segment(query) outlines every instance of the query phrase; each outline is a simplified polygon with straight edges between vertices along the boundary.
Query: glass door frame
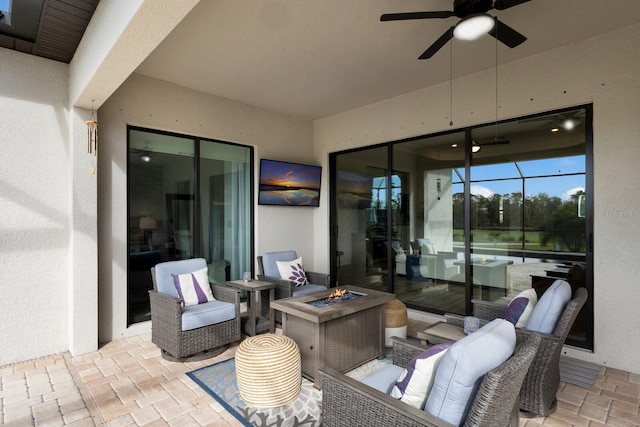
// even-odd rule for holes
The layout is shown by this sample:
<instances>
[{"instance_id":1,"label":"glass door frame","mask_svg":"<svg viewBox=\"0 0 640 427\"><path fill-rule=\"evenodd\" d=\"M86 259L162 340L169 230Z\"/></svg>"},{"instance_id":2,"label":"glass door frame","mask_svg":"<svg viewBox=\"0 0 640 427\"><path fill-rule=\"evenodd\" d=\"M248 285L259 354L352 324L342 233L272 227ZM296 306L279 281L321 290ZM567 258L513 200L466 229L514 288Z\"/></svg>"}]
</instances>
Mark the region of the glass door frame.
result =
<instances>
[{"instance_id":1,"label":"glass door frame","mask_svg":"<svg viewBox=\"0 0 640 427\"><path fill-rule=\"evenodd\" d=\"M193 141L193 160L189 178L193 184L190 189L194 194L181 194L165 193L166 201L163 202L163 208L174 210L177 209L177 205L169 206L169 203L182 202L185 209L190 210L186 219L192 227L189 254L187 258L209 258L204 249L203 221L208 219L202 217L202 174L203 168L202 161L206 159L201 156L201 145L209 143L222 144L226 146L233 146L247 151L247 161L249 172L249 193L248 197L249 215L249 228L246 232L248 237L248 265L239 267L241 272L250 271L254 276L255 243L255 233L253 225L255 221L254 187L255 175L254 147L247 145L208 138L182 134L131 125L127 125L127 157L126 161L127 167L126 174L127 202L126 209L127 221L129 225L132 206L130 193L132 175L131 171L132 163L132 154L131 135L132 131ZM135 320L130 313L131 259L130 249L132 245L132 237L129 226L127 230L126 246L127 250L127 281L126 285L127 301L126 313L128 326L141 321ZM232 281L240 277L231 277Z\"/></svg>"},{"instance_id":2,"label":"glass door frame","mask_svg":"<svg viewBox=\"0 0 640 427\"><path fill-rule=\"evenodd\" d=\"M584 308L587 312L586 337L584 342L576 342L567 337L567 344L593 350L593 288L593 262L594 258L593 235L594 198L593 157L593 104L585 104L516 118L508 119L427 135L423 135L380 144L337 152L329 153L330 203L329 221L330 225L330 260L331 285L335 287L338 273L340 254L337 244L338 231L337 224L337 179L336 174L337 156L387 146L387 182L389 186L393 169L394 146L398 144L441 135L464 132L465 138L465 150L464 163L465 173L464 196L464 267L466 280L465 287L465 314L471 314L472 308L473 289L471 285L471 261L472 257L471 188L469 181L471 176L472 162L473 130L526 120L530 120L554 114L561 115L575 110L584 109L585 115L584 143L585 151L586 218L585 225L586 238L585 263L586 286L589 296ZM386 239L391 242L393 221L390 212L387 216ZM393 251L388 247L387 262L387 271L391 272L393 268ZM387 287L389 292L394 292L394 277L390 273ZM387 210L391 209L390 195L391 191L387 188Z\"/></svg>"}]
</instances>

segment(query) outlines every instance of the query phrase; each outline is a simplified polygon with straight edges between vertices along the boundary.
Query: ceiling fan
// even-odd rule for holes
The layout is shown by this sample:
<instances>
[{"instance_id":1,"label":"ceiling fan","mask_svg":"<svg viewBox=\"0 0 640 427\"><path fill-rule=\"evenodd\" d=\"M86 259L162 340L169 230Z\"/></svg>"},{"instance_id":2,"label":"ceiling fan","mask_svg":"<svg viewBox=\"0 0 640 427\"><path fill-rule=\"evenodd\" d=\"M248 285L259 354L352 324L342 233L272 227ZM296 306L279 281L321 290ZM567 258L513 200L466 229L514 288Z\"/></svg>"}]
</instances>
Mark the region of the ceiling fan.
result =
<instances>
[{"instance_id":1,"label":"ceiling fan","mask_svg":"<svg viewBox=\"0 0 640 427\"><path fill-rule=\"evenodd\" d=\"M475 152L479 151L481 147L485 146L498 145L510 144L510 141L500 136L496 136L485 142L483 142L480 140L472 139L472 150Z\"/></svg>"},{"instance_id":2,"label":"ceiling fan","mask_svg":"<svg viewBox=\"0 0 640 427\"><path fill-rule=\"evenodd\" d=\"M475 153L479 152L483 146L499 145L510 144L510 141L501 136L497 136L492 138L486 142L482 142L474 137L472 140L472 152ZM460 146L457 142L451 145L452 148L457 148Z\"/></svg>"},{"instance_id":3,"label":"ceiling fan","mask_svg":"<svg viewBox=\"0 0 640 427\"><path fill-rule=\"evenodd\" d=\"M437 11L415 12L382 14L380 21L389 21L423 19L444 19L455 16L461 19L456 25L452 26L429 47L418 59L429 59L450 40L454 37L471 40L487 32L499 41L511 48L518 46L525 41L526 37L495 17L486 13L492 9L504 10L529 1L525 0L453 0L453 11ZM465 27L473 27L477 25L487 25L478 32L472 36L464 36ZM484 24L479 22L484 20Z\"/></svg>"},{"instance_id":4,"label":"ceiling fan","mask_svg":"<svg viewBox=\"0 0 640 427\"><path fill-rule=\"evenodd\" d=\"M520 120L519 122L521 123L542 122L540 128L546 129L547 128L554 132L556 132L562 129L566 131L570 131L585 121L585 114L584 110L576 110L568 112L560 113Z\"/></svg>"}]
</instances>

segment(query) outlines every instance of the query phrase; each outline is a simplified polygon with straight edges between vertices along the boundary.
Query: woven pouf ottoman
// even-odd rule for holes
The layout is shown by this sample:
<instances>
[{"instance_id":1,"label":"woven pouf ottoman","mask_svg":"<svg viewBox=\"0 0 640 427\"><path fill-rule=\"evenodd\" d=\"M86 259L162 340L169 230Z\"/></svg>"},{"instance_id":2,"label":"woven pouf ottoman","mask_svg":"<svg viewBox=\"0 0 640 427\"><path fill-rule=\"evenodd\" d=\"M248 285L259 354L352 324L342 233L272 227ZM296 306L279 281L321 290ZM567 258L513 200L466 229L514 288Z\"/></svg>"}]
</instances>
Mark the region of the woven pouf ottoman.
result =
<instances>
[{"instance_id":1,"label":"woven pouf ottoman","mask_svg":"<svg viewBox=\"0 0 640 427\"><path fill-rule=\"evenodd\" d=\"M385 346L392 346L391 337L395 336L403 338L406 338L408 321L407 310L406 306L400 300L396 299L389 302L385 305Z\"/></svg>"},{"instance_id":2,"label":"woven pouf ottoman","mask_svg":"<svg viewBox=\"0 0 640 427\"><path fill-rule=\"evenodd\" d=\"M237 385L240 396L245 403L261 407L273 407L285 405L298 397L301 387L301 360L298 346L290 337L268 333L248 338L241 342L235 353Z\"/></svg>"}]
</instances>

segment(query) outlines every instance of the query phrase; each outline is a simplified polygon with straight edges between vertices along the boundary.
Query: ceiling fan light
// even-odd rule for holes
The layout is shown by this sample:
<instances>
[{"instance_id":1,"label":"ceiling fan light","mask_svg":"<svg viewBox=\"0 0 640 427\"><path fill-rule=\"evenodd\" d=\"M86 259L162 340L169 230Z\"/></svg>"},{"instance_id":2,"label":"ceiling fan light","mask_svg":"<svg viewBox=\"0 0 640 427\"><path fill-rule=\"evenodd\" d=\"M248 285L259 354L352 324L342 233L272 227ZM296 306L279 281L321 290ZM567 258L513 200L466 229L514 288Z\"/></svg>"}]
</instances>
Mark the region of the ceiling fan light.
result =
<instances>
[{"instance_id":1,"label":"ceiling fan light","mask_svg":"<svg viewBox=\"0 0 640 427\"><path fill-rule=\"evenodd\" d=\"M495 24L494 20L489 14L484 13L469 16L461 20L455 27L453 33L455 38L459 40L466 40L470 41L478 39L481 36L488 33L492 29Z\"/></svg>"}]
</instances>

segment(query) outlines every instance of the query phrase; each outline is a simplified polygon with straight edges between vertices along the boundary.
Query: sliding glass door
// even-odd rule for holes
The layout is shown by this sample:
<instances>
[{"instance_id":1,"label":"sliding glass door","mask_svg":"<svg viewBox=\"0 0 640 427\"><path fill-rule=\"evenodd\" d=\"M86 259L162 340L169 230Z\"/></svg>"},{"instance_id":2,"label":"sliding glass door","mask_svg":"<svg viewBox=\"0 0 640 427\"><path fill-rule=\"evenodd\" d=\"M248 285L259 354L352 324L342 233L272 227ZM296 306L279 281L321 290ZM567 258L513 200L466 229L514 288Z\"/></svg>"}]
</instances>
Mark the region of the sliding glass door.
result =
<instances>
[{"instance_id":1,"label":"sliding glass door","mask_svg":"<svg viewBox=\"0 0 640 427\"><path fill-rule=\"evenodd\" d=\"M337 262L334 267L336 282L385 290L388 286L387 275L382 273L388 271L389 257L387 236L390 230L387 218L387 147L379 147L351 153L346 153L336 158L333 168L334 174L331 187L335 209L335 215L333 223L334 237L331 242L335 250Z\"/></svg>"},{"instance_id":2,"label":"sliding glass door","mask_svg":"<svg viewBox=\"0 0 640 427\"><path fill-rule=\"evenodd\" d=\"M473 129L470 176L470 251L469 272L472 278L476 298L494 301L505 297L509 298L526 289L534 288L540 296L556 279L566 279L574 290L586 284L587 271L591 269L588 244L589 228L586 208L589 158L587 145L586 108ZM586 307L580 314L569 335L569 342L586 344L591 338L587 325L588 316Z\"/></svg>"},{"instance_id":3,"label":"sliding glass door","mask_svg":"<svg viewBox=\"0 0 640 427\"><path fill-rule=\"evenodd\" d=\"M133 127L128 128L129 157L128 184L129 252L127 292L128 298L127 317L130 324L150 319L148 290L152 288L150 269L160 262L201 257L207 259L210 282L221 283L230 279L239 279L244 271L251 271L252 263L252 148L239 145Z\"/></svg>"},{"instance_id":4,"label":"sliding glass door","mask_svg":"<svg viewBox=\"0 0 640 427\"><path fill-rule=\"evenodd\" d=\"M447 134L421 138L393 144L393 169L405 176L404 195L401 199L406 206L394 215L400 216L404 225L398 232L400 250L395 251L395 268L393 276L393 290L400 299L421 310L437 313L465 313L465 282L459 265L464 255L464 239L461 245L454 245L456 239L464 238L463 229L457 229L454 220L454 208L457 194L464 194L464 182L460 182L460 173L464 176L465 165L464 148L465 132L455 132Z\"/></svg>"},{"instance_id":5,"label":"sliding glass door","mask_svg":"<svg viewBox=\"0 0 640 427\"><path fill-rule=\"evenodd\" d=\"M330 161L335 190L332 194L331 219L335 231L332 242L336 250L334 262L339 283L359 285L393 292L411 308L440 314L447 313L470 314L472 298L506 303L521 291L534 288L539 295L558 278L567 280L573 288L585 286L591 296L567 339L570 344L591 348L593 325L592 305L593 285L592 263L593 255L589 238L592 234L591 109L591 105L434 135L413 138L331 155Z\"/></svg>"}]
</instances>

